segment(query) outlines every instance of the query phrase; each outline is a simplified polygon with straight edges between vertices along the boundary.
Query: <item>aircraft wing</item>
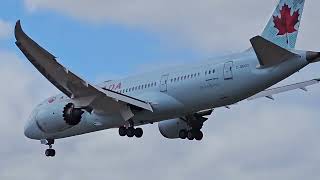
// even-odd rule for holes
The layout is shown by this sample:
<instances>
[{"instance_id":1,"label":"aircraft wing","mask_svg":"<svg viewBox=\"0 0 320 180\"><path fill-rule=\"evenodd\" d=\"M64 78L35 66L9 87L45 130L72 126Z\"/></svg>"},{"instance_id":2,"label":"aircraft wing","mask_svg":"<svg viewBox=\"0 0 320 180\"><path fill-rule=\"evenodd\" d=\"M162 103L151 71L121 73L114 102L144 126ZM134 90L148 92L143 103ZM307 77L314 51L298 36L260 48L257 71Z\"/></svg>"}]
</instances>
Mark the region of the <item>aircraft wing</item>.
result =
<instances>
[{"instance_id":1,"label":"aircraft wing","mask_svg":"<svg viewBox=\"0 0 320 180\"><path fill-rule=\"evenodd\" d=\"M247 99L248 100L253 100L255 99L265 97L274 100L273 95L279 94L285 92L297 89L301 89L302 90L307 91L306 87L319 83L320 81L320 79L314 79L312 80L306 81L298 83L285 86L269 89L263 91Z\"/></svg>"},{"instance_id":2,"label":"aircraft wing","mask_svg":"<svg viewBox=\"0 0 320 180\"><path fill-rule=\"evenodd\" d=\"M109 90L89 84L88 82L82 79L72 72L57 62L56 57L50 53L40 46L24 33L21 27L20 21L16 22L15 30L16 44L23 53L32 64L38 69L40 73L44 76L55 86L62 92L69 97L75 99L79 99L89 97L96 97L92 99L91 105L94 105L98 107L120 107L120 105L126 104L138 107L149 111L153 111L151 105L147 102L131 97Z\"/></svg>"}]
</instances>

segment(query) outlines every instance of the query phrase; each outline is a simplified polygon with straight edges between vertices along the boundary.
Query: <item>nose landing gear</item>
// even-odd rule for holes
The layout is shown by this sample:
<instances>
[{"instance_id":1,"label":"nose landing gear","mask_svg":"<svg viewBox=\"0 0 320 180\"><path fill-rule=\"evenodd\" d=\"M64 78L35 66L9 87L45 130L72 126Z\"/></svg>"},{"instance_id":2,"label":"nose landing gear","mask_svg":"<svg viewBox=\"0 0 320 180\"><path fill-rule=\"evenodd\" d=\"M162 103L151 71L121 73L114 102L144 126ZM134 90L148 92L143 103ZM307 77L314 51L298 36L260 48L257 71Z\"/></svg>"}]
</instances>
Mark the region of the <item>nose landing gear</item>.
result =
<instances>
[{"instance_id":1,"label":"nose landing gear","mask_svg":"<svg viewBox=\"0 0 320 180\"><path fill-rule=\"evenodd\" d=\"M54 149L48 149L45 151L45 155L48 157L54 157L56 153Z\"/></svg>"},{"instance_id":2,"label":"nose landing gear","mask_svg":"<svg viewBox=\"0 0 320 180\"><path fill-rule=\"evenodd\" d=\"M48 147L50 148L46 149L45 154L47 157L54 157L56 155L56 151L52 148L52 146L54 143L54 139L44 139L46 140L41 140L41 144L44 144L50 146Z\"/></svg>"}]
</instances>

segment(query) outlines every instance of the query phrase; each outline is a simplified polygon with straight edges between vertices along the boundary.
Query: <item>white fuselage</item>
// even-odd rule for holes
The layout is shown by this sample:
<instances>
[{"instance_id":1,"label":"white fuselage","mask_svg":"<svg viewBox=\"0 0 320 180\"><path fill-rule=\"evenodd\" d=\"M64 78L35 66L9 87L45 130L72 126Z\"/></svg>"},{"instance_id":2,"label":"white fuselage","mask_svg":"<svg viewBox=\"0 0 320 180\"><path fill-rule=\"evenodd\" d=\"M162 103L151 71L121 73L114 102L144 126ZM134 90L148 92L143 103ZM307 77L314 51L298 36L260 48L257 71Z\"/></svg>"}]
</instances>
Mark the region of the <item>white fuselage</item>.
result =
<instances>
[{"instance_id":1,"label":"white fuselage","mask_svg":"<svg viewBox=\"0 0 320 180\"><path fill-rule=\"evenodd\" d=\"M165 69L119 80L109 81L99 84L100 87L108 89L139 99L150 102L155 112L145 111L136 111L135 115L132 119L136 125L141 125L181 117L204 110L230 105L245 99L277 83L305 67L308 63L305 59L305 52L294 52L301 55L301 56L273 67L267 68L259 68L259 63L255 54L251 49L246 52L200 63L192 65L185 65L177 68ZM54 101L47 100L39 105L31 115L31 119L26 126L25 135L33 139L56 139L112 128L117 128L126 124L120 114L104 114L94 111L91 113L85 112L82 120L80 124L64 131L45 133L38 128L36 120L39 113L52 113L47 111L48 107L57 105L62 102L68 102L73 101L64 95L58 95L53 97Z\"/></svg>"}]
</instances>

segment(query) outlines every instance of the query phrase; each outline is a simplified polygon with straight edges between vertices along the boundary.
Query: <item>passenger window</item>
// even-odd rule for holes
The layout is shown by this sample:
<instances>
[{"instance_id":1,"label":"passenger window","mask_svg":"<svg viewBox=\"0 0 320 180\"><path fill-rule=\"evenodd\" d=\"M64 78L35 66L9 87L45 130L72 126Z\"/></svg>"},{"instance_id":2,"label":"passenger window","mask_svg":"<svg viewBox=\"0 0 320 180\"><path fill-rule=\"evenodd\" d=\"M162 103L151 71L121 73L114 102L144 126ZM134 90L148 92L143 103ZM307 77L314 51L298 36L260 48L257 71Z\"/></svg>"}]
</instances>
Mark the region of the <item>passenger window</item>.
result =
<instances>
[{"instance_id":1,"label":"passenger window","mask_svg":"<svg viewBox=\"0 0 320 180\"><path fill-rule=\"evenodd\" d=\"M215 70L213 70L212 73L215 73Z\"/></svg>"}]
</instances>

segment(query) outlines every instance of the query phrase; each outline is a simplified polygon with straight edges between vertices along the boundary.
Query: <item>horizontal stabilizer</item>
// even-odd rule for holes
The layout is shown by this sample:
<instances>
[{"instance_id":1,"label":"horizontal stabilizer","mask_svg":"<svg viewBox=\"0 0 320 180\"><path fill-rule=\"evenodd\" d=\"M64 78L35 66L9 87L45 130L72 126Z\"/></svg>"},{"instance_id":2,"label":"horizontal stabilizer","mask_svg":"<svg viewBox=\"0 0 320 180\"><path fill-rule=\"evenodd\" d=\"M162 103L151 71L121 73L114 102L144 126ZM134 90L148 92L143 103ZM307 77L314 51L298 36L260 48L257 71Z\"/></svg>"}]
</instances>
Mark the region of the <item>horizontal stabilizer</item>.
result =
<instances>
[{"instance_id":1,"label":"horizontal stabilizer","mask_svg":"<svg viewBox=\"0 0 320 180\"><path fill-rule=\"evenodd\" d=\"M252 100L264 97L274 100L273 95L274 95L298 89L300 89L304 91L307 91L307 87L312 85L317 84L320 82L320 79L315 79L311 80L298 83L285 86L269 89L263 91L247 99L248 100Z\"/></svg>"},{"instance_id":2,"label":"horizontal stabilizer","mask_svg":"<svg viewBox=\"0 0 320 180\"><path fill-rule=\"evenodd\" d=\"M256 54L261 66L264 67L268 67L276 65L281 63L291 58L296 56L297 55L267 40L260 36L257 36L251 39L250 40L250 41Z\"/></svg>"}]
</instances>

